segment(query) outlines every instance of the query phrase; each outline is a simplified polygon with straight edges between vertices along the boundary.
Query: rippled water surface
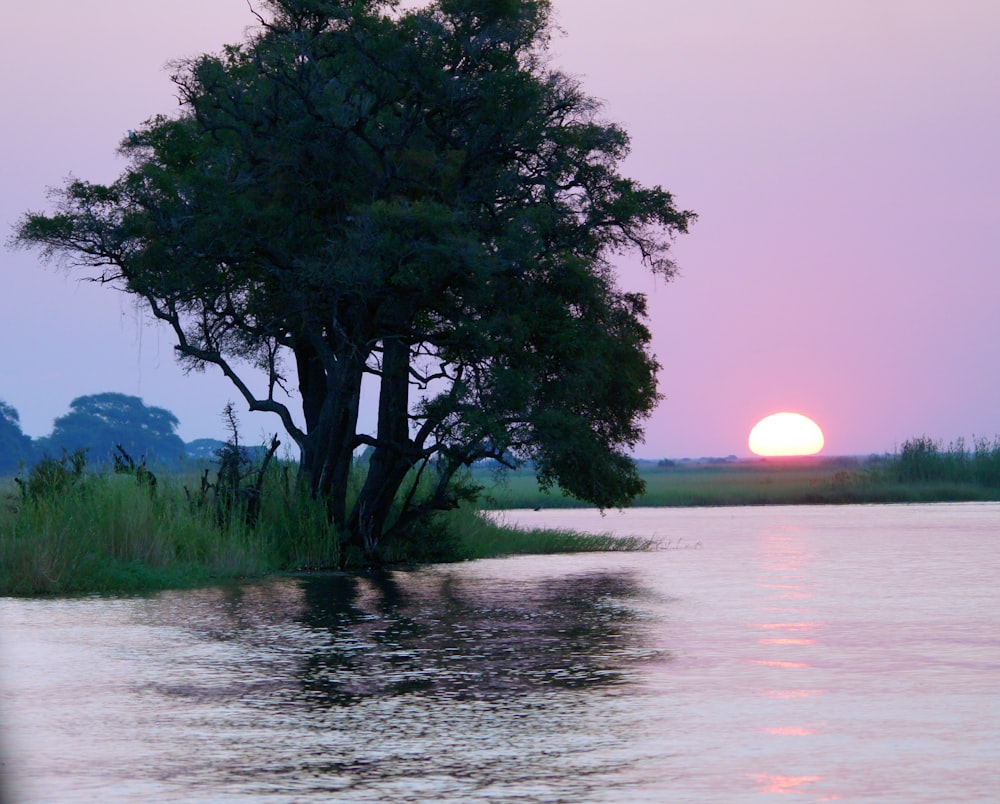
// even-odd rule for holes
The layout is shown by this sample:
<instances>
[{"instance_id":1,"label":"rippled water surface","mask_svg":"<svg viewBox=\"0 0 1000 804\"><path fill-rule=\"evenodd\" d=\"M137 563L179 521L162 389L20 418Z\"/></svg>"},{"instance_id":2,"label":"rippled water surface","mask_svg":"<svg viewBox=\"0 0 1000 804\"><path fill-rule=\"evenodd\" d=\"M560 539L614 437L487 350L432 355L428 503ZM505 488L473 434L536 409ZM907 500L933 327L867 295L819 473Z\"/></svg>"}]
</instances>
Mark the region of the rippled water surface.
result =
<instances>
[{"instance_id":1,"label":"rippled water surface","mask_svg":"<svg viewBox=\"0 0 1000 804\"><path fill-rule=\"evenodd\" d=\"M518 521L659 537L658 552L513 558L390 573L387 577L313 576L136 599L0 600L0 686L5 777L12 801L530 801L832 801L927 802L1000 800L1000 505L965 505L680 509L640 509L603 518L587 511L518 512L507 517Z\"/></svg>"}]
</instances>

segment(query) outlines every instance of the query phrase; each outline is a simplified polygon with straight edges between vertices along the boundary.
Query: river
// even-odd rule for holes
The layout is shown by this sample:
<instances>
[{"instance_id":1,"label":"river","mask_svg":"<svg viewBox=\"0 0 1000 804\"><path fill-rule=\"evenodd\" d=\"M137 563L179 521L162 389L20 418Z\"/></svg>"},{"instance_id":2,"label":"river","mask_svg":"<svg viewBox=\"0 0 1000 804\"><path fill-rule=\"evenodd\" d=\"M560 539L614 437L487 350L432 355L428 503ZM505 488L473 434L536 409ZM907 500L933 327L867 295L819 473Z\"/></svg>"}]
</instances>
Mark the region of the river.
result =
<instances>
[{"instance_id":1,"label":"river","mask_svg":"<svg viewBox=\"0 0 1000 804\"><path fill-rule=\"evenodd\" d=\"M644 553L600 553L487 560L372 576L314 575L146 597L0 601L0 753L10 802L158 801L535 802L997 801L1000 796L1000 504L883 506L639 509L602 516L592 511L508 512L510 521L658 537L661 549Z\"/></svg>"}]
</instances>

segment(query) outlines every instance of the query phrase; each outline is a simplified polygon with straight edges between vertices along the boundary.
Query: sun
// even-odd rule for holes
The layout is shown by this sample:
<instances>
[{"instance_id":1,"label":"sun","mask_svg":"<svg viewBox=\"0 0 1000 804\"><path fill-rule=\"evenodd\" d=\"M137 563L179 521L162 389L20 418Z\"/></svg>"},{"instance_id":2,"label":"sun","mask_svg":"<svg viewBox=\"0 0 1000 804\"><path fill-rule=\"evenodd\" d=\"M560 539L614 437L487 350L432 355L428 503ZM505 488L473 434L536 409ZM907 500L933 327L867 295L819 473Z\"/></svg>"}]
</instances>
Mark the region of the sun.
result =
<instances>
[{"instance_id":1,"label":"sun","mask_svg":"<svg viewBox=\"0 0 1000 804\"><path fill-rule=\"evenodd\" d=\"M810 418L801 414L789 412L780 412L768 416L759 421L750 432L748 442L749 449L755 454L761 456L803 456L817 454L824 446L824 436L819 426Z\"/></svg>"}]
</instances>

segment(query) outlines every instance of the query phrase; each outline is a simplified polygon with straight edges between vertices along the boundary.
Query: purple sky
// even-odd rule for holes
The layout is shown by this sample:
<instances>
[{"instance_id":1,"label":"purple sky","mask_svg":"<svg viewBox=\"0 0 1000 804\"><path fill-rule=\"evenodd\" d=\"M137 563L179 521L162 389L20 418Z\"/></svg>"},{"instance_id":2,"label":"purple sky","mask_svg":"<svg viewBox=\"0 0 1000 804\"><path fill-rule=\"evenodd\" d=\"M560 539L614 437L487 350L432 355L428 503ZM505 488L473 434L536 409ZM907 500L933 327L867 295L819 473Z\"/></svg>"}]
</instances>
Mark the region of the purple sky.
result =
<instances>
[{"instance_id":1,"label":"purple sky","mask_svg":"<svg viewBox=\"0 0 1000 804\"><path fill-rule=\"evenodd\" d=\"M1000 434L1000 8L994 0L753 0L554 0L564 36L554 39L555 64L581 78L588 91L606 102L606 117L624 124L634 141L626 172L647 184L662 184L701 219L675 246L682 273L673 283L654 282L624 260L623 282L649 294L664 401L651 419L639 457L748 455L747 434L757 419L782 409L808 414L825 430L827 454L882 453L915 434L949 439ZM251 19L245 0L175 0L170 3L139 3L134 0L36 0L6 9L0 37L0 86L5 107L0 136L0 222L5 233L24 210L46 208L45 190L70 175L110 182L123 168L114 151L124 132L156 113L172 113L177 107L164 63L238 41ZM111 390L138 395L179 415L181 437L224 436L219 412L237 393L215 372L184 376L173 362L171 335L141 318L127 297L38 264L35 253L2 251L0 255L0 397L18 408L26 433L44 436L74 396ZM278 430L276 419L242 413L247 437Z\"/></svg>"}]
</instances>

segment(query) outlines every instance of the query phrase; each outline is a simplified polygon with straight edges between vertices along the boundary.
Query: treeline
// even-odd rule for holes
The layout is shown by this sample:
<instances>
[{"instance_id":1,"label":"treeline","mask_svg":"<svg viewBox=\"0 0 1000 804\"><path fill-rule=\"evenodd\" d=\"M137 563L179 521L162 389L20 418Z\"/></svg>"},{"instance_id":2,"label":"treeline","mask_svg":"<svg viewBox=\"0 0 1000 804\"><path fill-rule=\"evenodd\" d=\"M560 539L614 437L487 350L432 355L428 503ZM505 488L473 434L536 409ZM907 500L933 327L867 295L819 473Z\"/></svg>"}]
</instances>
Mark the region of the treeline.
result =
<instances>
[{"instance_id":1,"label":"treeline","mask_svg":"<svg viewBox=\"0 0 1000 804\"><path fill-rule=\"evenodd\" d=\"M83 452L91 465L110 464L119 447L136 460L144 460L151 465L169 467L187 459L211 459L224 442L214 439L200 439L186 444L176 433L179 422L174 414L163 408L146 405L141 398L118 393L108 392L77 397L70 403L68 412L54 421L52 433L34 440L22 432L18 410L0 400L0 476L11 475L23 467L29 467L45 457L57 458L62 455Z\"/></svg>"}]
</instances>

